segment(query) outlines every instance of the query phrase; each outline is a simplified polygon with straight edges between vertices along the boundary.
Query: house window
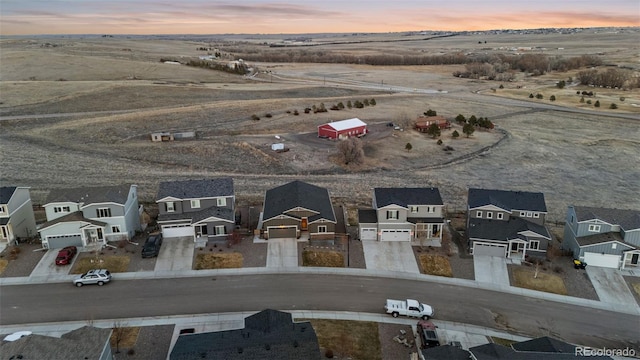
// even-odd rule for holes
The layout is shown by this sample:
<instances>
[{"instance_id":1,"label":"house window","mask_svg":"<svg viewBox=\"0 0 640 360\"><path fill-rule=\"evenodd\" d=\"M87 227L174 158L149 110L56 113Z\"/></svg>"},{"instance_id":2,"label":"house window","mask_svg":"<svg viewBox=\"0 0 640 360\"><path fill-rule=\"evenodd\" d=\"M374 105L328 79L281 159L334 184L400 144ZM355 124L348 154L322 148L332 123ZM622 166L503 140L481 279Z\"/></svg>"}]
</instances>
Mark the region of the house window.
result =
<instances>
[{"instance_id":1,"label":"house window","mask_svg":"<svg viewBox=\"0 0 640 360\"><path fill-rule=\"evenodd\" d=\"M526 212L522 211L520 213L520 217L525 217L526 216Z\"/></svg>"},{"instance_id":2,"label":"house window","mask_svg":"<svg viewBox=\"0 0 640 360\"><path fill-rule=\"evenodd\" d=\"M317 232L320 233L326 233L327 231L327 226L325 225L320 225L319 227L318 225L318 229Z\"/></svg>"},{"instance_id":3,"label":"house window","mask_svg":"<svg viewBox=\"0 0 640 360\"><path fill-rule=\"evenodd\" d=\"M2 231L2 238L7 239L8 239L9 235L8 237L8 231L6 226L0 226L0 227Z\"/></svg>"},{"instance_id":4,"label":"house window","mask_svg":"<svg viewBox=\"0 0 640 360\"><path fill-rule=\"evenodd\" d=\"M57 206L55 207L54 208L54 213L66 213L70 212L70 207L68 206Z\"/></svg>"},{"instance_id":5,"label":"house window","mask_svg":"<svg viewBox=\"0 0 640 360\"><path fill-rule=\"evenodd\" d=\"M410 212L413 213L417 213L418 211L418 206L410 206ZM429 207L427 207L427 210L429 210Z\"/></svg>"},{"instance_id":6,"label":"house window","mask_svg":"<svg viewBox=\"0 0 640 360\"><path fill-rule=\"evenodd\" d=\"M226 198L217 198L217 206L220 207L226 206Z\"/></svg>"},{"instance_id":7,"label":"house window","mask_svg":"<svg viewBox=\"0 0 640 360\"><path fill-rule=\"evenodd\" d=\"M435 208L436 210L435 206L427 206L427 212L430 213L435 213Z\"/></svg>"},{"instance_id":8,"label":"house window","mask_svg":"<svg viewBox=\"0 0 640 360\"><path fill-rule=\"evenodd\" d=\"M191 208L195 209L200 208L200 201L199 199L195 199L190 201L191 205Z\"/></svg>"},{"instance_id":9,"label":"house window","mask_svg":"<svg viewBox=\"0 0 640 360\"><path fill-rule=\"evenodd\" d=\"M535 250L539 250L539 243L541 243L537 240L530 240L529 243L529 249Z\"/></svg>"},{"instance_id":10,"label":"house window","mask_svg":"<svg viewBox=\"0 0 640 360\"><path fill-rule=\"evenodd\" d=\"M2 214L6 213L6 208L3 204L3 206L0 206L0 214Z\"/></svg>"},{"instance_id":11,"label":"house window","mask_svg":"<svg viewBox=\"0 0 640 360\"><path fill-rule=\"evenodd\" d=\"M613 250L617 249L617 244L616 243L612 243L612 248Z\"/></svg>"},{"instance_id":12,"label":"house window","mask_svg":"<svg viewBox=\"0 0 640 360\"><path fill-rule=\"evenodd\" d=\"M532 212L527 212L526 215L526 217L532 217L532 215L533 217Z\"/></svg>"},{"instance_id":13,"label":"house window","mask_svg":"<svg viewBox=\"0 0 640 360\"><path fill-rule=\"evenodd\" d=\"M477 211L476 216L476 217L481 218L482 218L482 211Z\"/></svg>"},{"instance_id":14,"label":"house window","mask_svg":"<svg viewBox=\"0 0 640 360\"><path fill-rule=\"evenodd\" d=\"M175 207L174 202L168 202L166 203L165 204L165 208L166 212L175 212Z\"/></svg>"},{"instance_id":15,"label":"house window","mask_svg":"<svg viewBox=\"0 0 640 360\"><path fill-rule=\"evenodd\" d=\"M505 214L501 213L497 213L496 215L497 219L501 220L503 219L503 215Z\"/></svg>"},{"instance_id":16,"label":"house window","mask_svg":"<svg viewBox=\"0 0 640 360\"><path fill-rule=\"evenodd\" d=\"M541 215L537 212L534 212L533 215L534 218L539 218L540 216Z\"/></svg>"},{"instance_id":17,"label":"house window","mask_svg":"<svg viewBox=\"0 0 640 360\"><path fill-rule=\"evenodd\" d=\"M219 225L214 227L214 235L223 235L227 233L226 231L226 227L223 225Z\"/></svg>"},{"instance_id":18,"label":"house window","mask_svg":"<svg viewBox=\"0 0 640 360\"><path fill-rule=\"evenodd\" d=\"M493 213L488 211L486 214L486 218L491 219L493 218Z\"/></svg>"},{"instance_id":19,"label":"house window","mask_svg":"<svg viewBox=\"0 0 640 360\"><path fill-rule=\"evenodd\" d=\"M120 226L118 225L115 225L111 226L111 232L114 233L120 233L121 231Z\"/></svg>"},{"instance_id":20,"label":"house window","mask_svg":"<svg viewBox=\"0 0 640 360\"><path fill-rule=\"evenodd\" d=\"M111 217L111 209L109 208L100 208L98 209L97 210L97 217L100 218Z\"/></svg>"},{"instance_id":21,"label":"house window","mask_svg":"<svg viewBox=\"0 0 640 360\"><path fill-rule=\"evenodd\" d=\"M589 225L588 230L590 232L599 232L601 227L600 225Z\"/></svg>"},{"instance_id":22,"label":"house window","mask_svg":"<svg viewBox=\"0 0 640 360\"><path fill-rule=\"evenodd\" d=\"M398 219L399 217L399 210L388 210L387 213L387 219Z\"/></svg>"}]
</instances>

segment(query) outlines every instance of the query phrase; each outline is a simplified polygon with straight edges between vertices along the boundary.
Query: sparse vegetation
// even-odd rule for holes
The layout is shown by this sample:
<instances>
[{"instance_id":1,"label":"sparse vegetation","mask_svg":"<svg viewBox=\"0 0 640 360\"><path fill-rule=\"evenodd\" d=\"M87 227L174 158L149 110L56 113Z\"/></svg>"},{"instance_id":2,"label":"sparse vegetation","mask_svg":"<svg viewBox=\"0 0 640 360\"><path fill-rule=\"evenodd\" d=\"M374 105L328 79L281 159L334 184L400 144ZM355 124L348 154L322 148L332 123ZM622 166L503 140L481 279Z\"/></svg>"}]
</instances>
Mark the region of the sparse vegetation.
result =
<instances>
[{"instance_id":1,"label":"sparse vegetation","mask_svg":"<svg viewBox=\"0 0 640 360\"><path fill-rule=\"evenodd\" d=\"M355 164L353 165L358 165L363 163L365 158L364 153L362 142L359 138L349 138L338 143L337 148L342 162L346 165Z\"/></svg>"}]
</instances>

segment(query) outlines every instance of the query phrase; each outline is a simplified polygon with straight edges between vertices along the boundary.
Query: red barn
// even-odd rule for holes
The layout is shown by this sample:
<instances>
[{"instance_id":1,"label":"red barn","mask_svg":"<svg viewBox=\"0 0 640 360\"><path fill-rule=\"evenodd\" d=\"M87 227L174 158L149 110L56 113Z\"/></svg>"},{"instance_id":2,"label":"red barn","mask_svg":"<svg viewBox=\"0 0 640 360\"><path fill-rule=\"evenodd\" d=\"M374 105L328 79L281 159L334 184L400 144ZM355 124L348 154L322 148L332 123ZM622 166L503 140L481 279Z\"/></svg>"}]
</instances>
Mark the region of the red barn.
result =
<instances>
[{"instance_id":1,"label":"red barn","mask_svg":"<svg viewBox=\"0 0 640 360\"><path fill-rule=\"evenodd\" d=\"M357 118L350 119L328 123L318 126L318 137L334 139L342 139L354 136L363 136L368 132L366 123Z\"/></svg>"}]
</instances>

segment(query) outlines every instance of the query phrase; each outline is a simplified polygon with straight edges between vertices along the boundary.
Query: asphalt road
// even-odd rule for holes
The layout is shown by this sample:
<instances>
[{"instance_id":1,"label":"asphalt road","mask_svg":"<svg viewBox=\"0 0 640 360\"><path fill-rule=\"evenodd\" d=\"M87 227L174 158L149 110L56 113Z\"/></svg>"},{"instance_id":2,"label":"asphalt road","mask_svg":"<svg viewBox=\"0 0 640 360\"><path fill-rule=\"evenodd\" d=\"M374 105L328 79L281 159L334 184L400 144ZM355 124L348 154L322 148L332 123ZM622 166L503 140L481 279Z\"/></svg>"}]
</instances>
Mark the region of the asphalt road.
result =
<instances>
[{"instance_id":1,"label":"asphalt road","mask_svg":"<svg viewBox=\"0 0 640 360\"><path fill-rule=\"evenodd\" d=\"M311 310L381 312L386 298L414 298L434 306L436 319L465 323L505 330L527 336L555 336L570 342L595 347L617 348L631 346L640 351L640 316L600 310L480 289L407 280L354 276L294 274L261 275L142 280L116 280L102 287L88 286L77 288L70 284L52 284L3 286L0 290L0 321L1 325L177 315L247 311L257 311L267 308L283 310Z\"/></svg>"}]
</instances>

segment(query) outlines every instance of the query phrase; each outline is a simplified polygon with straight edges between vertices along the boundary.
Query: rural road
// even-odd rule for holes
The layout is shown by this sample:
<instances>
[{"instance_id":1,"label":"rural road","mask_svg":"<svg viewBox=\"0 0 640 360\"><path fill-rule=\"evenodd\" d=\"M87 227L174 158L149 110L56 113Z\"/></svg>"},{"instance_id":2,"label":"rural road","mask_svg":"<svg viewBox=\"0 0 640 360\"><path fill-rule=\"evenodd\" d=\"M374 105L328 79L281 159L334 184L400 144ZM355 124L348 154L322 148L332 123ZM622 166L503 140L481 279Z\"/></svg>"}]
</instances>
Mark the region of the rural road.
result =
<instances>
[{"instance_id":1,"label":"rural road","mask_svg":"<svg viewBox=\"0 0 640 360\"><path fill-rule=\"evenodd\" d=\"M0 296L0 325L142 317L245 311L257 311L267 308L286 310L308 310L380 312L386 298L415 298L433 305L438 319L495 328L530 336L556 336L570 342L599 347L640 347L640 316L594 309L488 290L411 280L354 276L308 274L274 274L142 280L117 280L103 287L93 286L78 288L66 283L3 286Z\"/></svg>"}]
</instances>

